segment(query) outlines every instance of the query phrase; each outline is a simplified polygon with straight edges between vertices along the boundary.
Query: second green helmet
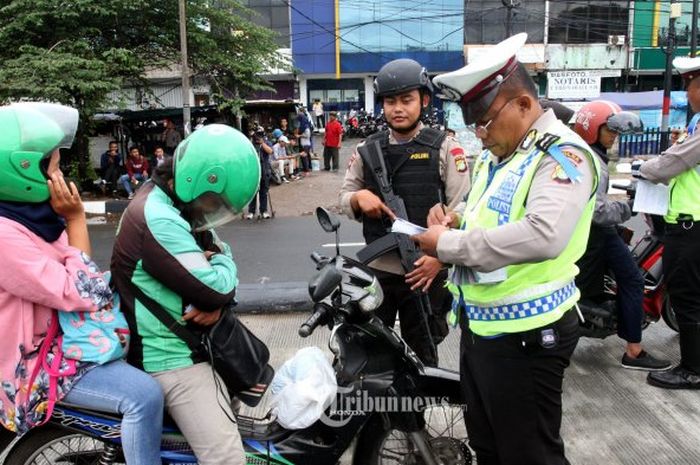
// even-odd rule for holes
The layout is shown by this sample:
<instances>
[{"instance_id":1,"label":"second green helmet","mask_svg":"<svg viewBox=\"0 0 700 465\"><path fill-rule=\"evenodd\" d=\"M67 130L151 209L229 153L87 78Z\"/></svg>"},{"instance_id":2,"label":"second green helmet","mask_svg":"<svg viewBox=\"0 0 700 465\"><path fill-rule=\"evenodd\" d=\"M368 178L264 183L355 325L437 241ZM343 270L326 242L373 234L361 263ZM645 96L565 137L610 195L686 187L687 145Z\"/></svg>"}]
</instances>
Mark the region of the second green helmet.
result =
<instances>
[{"instance_id":1,"label":"second green helmet","mask_svg":"<svg viewBox=\"0 0 700 465\"><path fill-rule=\"evenodd\" d=\"M261 172L257 153L251 142L238 130L222 124L211 124L197 130L180 143L175 151L173 172L174 182L174 193L179 200L188 206L193 229L197 231L205 230L228 222L241 212L258 191Z\"/></svg>"}]
</instances>

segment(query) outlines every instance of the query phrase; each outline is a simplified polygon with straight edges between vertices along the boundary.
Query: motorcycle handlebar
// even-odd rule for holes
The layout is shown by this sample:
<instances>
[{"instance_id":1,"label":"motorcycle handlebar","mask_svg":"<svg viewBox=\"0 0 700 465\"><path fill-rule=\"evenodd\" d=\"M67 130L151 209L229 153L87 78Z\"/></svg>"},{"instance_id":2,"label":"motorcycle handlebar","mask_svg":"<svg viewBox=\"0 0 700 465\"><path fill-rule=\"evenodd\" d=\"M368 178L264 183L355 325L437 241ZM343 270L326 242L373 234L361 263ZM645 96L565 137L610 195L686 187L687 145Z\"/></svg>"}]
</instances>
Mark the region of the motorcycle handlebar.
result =
<instances>
[{"instance_id":1,"label":"motorcycle handlebar","mask_svg":"<svg viewBox=\"0 0 700 465\"><path fill-rule=\"evenodd\" d=\"M624 190L629 196L633 197L636 192L636 186L633 184L627 185L612 183L611 186L612 187L616 189Z\"/></svg>"},{"instance_id":2,"label":"motorcycle handlebar","mask_svg":"<svg viewBox=\"0 0 700 465\"><path fill-rule=\"evenodd\" d=\"M328 261L328 257L322 255L314 251L315 252L312 252L310 256L312 260L316 263L318 269L322 268Z\"/></svg>"},{"instance_id":3,"label":"motorcycle handlebar","mask_svg":"<svg viewBox=\"0 0 700 465\"><path fill-rule=\"evenodd\" d=\"M319 325L324 321L329 309L325 304L321 303L317 303L314 307L314 312L300 327L298 331L299 336L303 338L310 336Z\"/></svg>"}]
</instances>

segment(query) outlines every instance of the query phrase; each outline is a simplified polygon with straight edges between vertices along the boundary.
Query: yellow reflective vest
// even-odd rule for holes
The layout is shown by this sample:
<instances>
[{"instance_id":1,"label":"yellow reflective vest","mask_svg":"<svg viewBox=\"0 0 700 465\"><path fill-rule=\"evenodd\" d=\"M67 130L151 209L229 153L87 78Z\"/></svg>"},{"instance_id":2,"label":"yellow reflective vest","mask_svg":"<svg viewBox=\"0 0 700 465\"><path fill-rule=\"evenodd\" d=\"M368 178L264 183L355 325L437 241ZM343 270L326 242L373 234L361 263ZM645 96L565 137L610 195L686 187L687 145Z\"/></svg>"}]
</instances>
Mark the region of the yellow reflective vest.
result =
<instances>
[{"instance_id":1,"label":"yellow reflective vest","mask_svg":"<svg viewBox=\"0 0 700 465\"><path fill-rule=\"evenodd\" d=\"M489 165L490 153L485 151L474 166L473 183L462 219L462 229L477 228L489 229L521 220L525 216L527 196L541 158L554 154L561 167L571 162L563 156L560 147L574 147L587 156L595 166L595 180L589 201L567 246L558 257L540 262L515 264L487 274L490 278L455 282L455 276L465 276L453 267L448 287L454 295L453 317L468 315L470 331L484 337L525 331L547 325L556 321L579 300L580 294L574 283L578 270L575 264L586 249L595 202L595 192L600 169L598 159L584 141L558 121L542 135L530 133L524 143L532 145L530 151L519 151L508 161L494 169ZM544 139L550 144L540 144Z\"/></svg>"}]
</instances>

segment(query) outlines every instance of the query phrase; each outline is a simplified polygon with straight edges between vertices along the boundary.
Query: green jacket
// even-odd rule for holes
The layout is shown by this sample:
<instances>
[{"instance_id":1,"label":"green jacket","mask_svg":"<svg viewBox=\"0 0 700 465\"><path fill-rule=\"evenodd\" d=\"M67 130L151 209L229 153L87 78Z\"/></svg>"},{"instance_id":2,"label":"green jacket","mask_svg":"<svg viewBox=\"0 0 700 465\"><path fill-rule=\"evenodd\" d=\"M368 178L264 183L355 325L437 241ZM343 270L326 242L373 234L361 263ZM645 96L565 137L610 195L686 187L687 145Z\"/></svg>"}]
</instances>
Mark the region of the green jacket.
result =
<instances>
[{"instance_id":1,"label":"green jacket","mask_svg":"<svg viewBox=\"0 0 700 465\"><path fill-rule=\"evenodd\" d=\"M122 309L125 313L132 333L128 359L130 363L149 372L156 372L175 369L192 365L196 360L187 345L163 324L140 302L134 296L130 286L138 286L144 293L165 307L176 320L181 320L185 309L190 304L202 311L212 311L222 307L233 298L238 281L236 267L229 247L219 241L213 233L201 233L219 252L207 260L200 245L191 231L189 223L183 219L171 198L152 181L143 186L124 213L118 229L111 262L112 276L122 299Z\"/></svg>"}]
</instances>

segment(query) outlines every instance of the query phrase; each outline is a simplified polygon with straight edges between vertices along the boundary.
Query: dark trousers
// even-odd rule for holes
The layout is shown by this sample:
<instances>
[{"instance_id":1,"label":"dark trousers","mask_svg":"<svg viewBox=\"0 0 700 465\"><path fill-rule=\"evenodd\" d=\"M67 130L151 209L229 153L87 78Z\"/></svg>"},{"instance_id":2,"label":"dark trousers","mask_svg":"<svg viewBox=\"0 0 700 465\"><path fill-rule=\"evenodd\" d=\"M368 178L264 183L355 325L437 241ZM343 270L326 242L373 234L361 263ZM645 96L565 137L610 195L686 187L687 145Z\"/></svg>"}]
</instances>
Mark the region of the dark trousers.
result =
<instances>
[{"instance_id":1,"label":"dark trousers","mask_svg":"<svg viewBox=\"0 0 700 465\"><path fill-rule=\"evenodd\" d=\"M105 169L103 174L103 178L107 184L108 188L111 190L117 189L117 183L120 176L120 167L115 164L109 164Z\"/></svg>"},{"instance_id":2,"label":"dark trousers","mask_svg":"<svg viewBox=\"0 0 700 465\"><path fill-rule=\"evenodd\" d=\"M423 314L416 295L410 290L410 286L406 284L404 276L385 274L379 274L379 281L384 293L384 301L376 313L385 325L393 328L398 312L402 337L422 361L428 366L437 366L438 360L432 349L431 337L437 342L441 341L446 335L444 331L448 329L445 320L446 315L450 307L449 293L443 286L446 275L437 274L429 291L433 316L426 316L430 330L426 330Z\"/></svg>"},{"instance_id":3,"label":"dark trousers","mask_svg":"<svg viewBox=\"0 0 700 465\"><path fill-rule=\"evenodd\" d=\"M339 147L331 147L325 146L323 154L324 160L324 170L328 171L332 169L337 171L339 167Z\"/></svg>"},{"instance_id":4,"label":"dark trousers","mask_svg":"<svg viewBox=\"0 0 700 465\"><path fill-rule=\"evenodd\" d=\"M248 208L248 212L254 214L256 213L256 207L259 199L259 212L261 215L267 211L268 202L269 180L269 175L264 174L261 177L259 190L253 198L249 204Z\"/></svg>"},{"instance_id":5,"label":"dark trousers","mask_svg":"<svg viewBox=\"0 0 700 465\"><path fill-rule=\"evenodd\" d=\"M301 165L300 169L306 172L311 171L311 160L310 155L312 151L310 146L302 146L302 152L300 152L300 159Z\"/></svg>"},{"instance_id":6,"label":"dark trousers","mask_svg":"<svg viewBox=\"0 0 700 465\"><path fill-rule=\"evenodd\" d=\"M667 224L664 239L663 266L666 283L671 302L679 324L679 328L681 355L681 364L700 375L700 222L675 225Z\"/></svg>"},{"instance_id":7,"label":"dark trousers","mask_svg":"<svg viewBox=\"0 0 700 465\"><path fill-rule=\"evenodd\" d=\"M494 338L482 338L473 334L468 328L468 322L462 322L460 369L462 391L467 407L465 416L471 446L476 452L479 465L564 465L569 463L565 457L563 440L560 436L562 409L562 385L564 373L578 340L578 324L576 312L570 310L558 321L551 325L522 333L510 334ZM551 346L542 342L542 331L551 330L556 336L556 342Z\"/></svg>"},{"instance_id":8,"label":"dark trousers","mask_svg":"<svg viewBox=\"0 0 700 465\"><path fill-rule=\"evenodd\" d=\"M587 248L583 257L577 262L580 272L576 279L576 283L579 288L584 299L596 301L603 297L603 281L605 270L611 270L615 277L617 288L617 296L616 300L618 320L617 335L629 343L640 343L642 337L644 280L634 259L629 249L615 229L609 228L600 228L592 226Z\"/></svg>"}]
</instances>

